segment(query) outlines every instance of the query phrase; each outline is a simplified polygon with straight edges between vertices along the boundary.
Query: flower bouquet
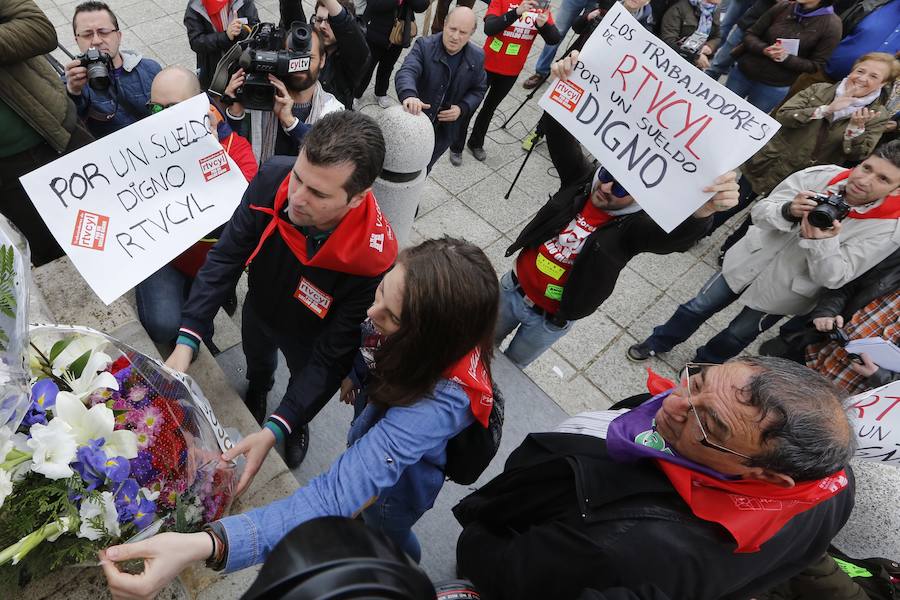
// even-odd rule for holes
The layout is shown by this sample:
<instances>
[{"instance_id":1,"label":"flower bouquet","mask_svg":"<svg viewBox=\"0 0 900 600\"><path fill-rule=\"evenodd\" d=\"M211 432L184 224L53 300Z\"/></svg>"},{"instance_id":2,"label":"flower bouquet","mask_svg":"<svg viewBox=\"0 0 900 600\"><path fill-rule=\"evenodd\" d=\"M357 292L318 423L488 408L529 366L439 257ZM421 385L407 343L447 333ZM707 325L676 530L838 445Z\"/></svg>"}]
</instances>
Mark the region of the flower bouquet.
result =
<instances>
[{"instance_id":1,"label":"flower bouquet","mask_svg":"<svg viewBox=\"0 0 900 600\"><path fill-rule=\"evenodd\" d=\"M0 597L5 597L26 581L44 576L63 566L96 563L96 552L103 547L162 531L190 532L224 515L230 507L236 483L234 464L220 462L220 454L232 445L194 381L98 331L72 326L32 326L28 338L27 373L31 393L19 394L21 380L5 374L24 362L4 356L0 368L0 440Z\"/></svg>"}]
</instances>

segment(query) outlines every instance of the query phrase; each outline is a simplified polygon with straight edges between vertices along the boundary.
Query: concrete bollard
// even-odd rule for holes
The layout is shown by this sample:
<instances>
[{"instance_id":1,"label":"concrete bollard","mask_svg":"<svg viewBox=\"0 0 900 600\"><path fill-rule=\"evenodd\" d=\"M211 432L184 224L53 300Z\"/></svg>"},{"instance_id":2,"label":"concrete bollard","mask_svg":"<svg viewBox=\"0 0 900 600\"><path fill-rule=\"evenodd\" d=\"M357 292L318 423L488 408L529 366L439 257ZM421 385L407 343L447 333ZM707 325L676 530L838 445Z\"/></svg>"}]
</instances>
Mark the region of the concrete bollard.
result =
<instances>
[{"instance_id":1,"label":"concrete bollard","mask_svg":"<svg viewBox=\"0 0 900 600\"><path fill-rule=\"evenodd\" d=\"M853 460L851 464L856 478L855 506L847 523L833 541L833 545L849 556L856 558L882 557L900 561L900 503L898 503L898 490L900 490L900 468L885 463L863 460Z\"/></svg>"},{"instance_id":2,"label":"concrete bollard","mask_svg":"<svg viewBox=\"0 0 900 600\"><path fill-rule=\"evenodd\" d=\"M428 118L422 114L415 116L408 113L400 106L393 106L383 111L378 119L386 142L386 154L382 173L373 185L373 192L379 205L391 224L401 248L409 245L410 233L426 176L426 168L433 152L434 140L433 126Z\"/></svg>"}]
</instances>

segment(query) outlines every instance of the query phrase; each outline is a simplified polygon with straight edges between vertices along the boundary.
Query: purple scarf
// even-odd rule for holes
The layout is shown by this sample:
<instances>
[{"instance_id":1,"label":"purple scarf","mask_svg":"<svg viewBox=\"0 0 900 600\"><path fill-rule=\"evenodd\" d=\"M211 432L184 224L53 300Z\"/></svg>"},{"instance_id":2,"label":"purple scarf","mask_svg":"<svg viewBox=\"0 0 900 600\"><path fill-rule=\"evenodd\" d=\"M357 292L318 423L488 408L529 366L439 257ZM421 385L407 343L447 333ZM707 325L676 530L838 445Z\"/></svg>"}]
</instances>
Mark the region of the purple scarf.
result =
<instances>
[{"instance_id":1,"label":"purple scarf","mask_svg":"<svg viewBox=\"0 0 900 600\"><path fill-rule=\"evenodd\" d=\"M609 456L617 462L633 462L645 458L663 460L710 476L722 480L733 480L737 477L726 475L675 454L656 430L655 423L655 416L665 398L673 390L669 390L653 397L639 406L617 417L611 422L607 431L606 445Z\"/></svg>"},{"instance_id":2,"label":"purple scarf","mask_svg":"<svg viewBox=\"0 0 900 600\"><path fill-rule=\"evenodd\" d=\"M804 12L799 4L794 4L793 11L793 16L799 23L803 23L803 19L831 14L834 14L833 6L819 7L808 12Z\"/></svg>"}]
</instances>

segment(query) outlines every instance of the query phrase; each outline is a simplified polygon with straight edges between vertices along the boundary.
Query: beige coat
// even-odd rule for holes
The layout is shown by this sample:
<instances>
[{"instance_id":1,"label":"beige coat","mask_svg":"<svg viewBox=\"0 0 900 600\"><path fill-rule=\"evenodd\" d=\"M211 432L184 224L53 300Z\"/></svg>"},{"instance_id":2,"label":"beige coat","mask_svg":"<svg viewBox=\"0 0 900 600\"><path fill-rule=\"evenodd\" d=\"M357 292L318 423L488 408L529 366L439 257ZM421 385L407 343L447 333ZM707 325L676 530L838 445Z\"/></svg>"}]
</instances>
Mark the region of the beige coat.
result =
<instances>
[{"instance_id":1,"label":"beige coat","mask_svg":"<svg viewBox=\"0 0 900 600\"><path fill-rule=\"evenodd\" d=\"M789 315L805 314L815 306L817 298L823 288L836 289L851 281L883 260L900 246L900 219L844 219L839 236L819 240L799 238L799 225L786 220L782 215L782 205L790 201L802 190L835 190L836 186L828 188L828 182L844 168L834 165L822 165L808 168L792 175L779 184L768 197L758 202L752 210L753 223L746 235L725 254L722 274L732 291L741 292L740 302L753 309L772 314Z\"/></svg>"}]
</instances>

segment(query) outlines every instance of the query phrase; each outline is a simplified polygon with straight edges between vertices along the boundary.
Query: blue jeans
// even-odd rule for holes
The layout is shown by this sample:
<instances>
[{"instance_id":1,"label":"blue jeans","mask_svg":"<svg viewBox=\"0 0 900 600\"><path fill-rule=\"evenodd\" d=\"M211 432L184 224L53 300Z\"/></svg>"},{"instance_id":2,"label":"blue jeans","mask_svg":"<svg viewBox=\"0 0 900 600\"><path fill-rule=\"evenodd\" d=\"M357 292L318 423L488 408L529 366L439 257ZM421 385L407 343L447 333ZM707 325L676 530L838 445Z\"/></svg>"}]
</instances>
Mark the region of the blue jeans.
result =
<instances>
[{"instance_id":1,"label":"blue jeans","mask_svg":"<svg viewBox=\"0 0 900 600\"><path fill-rule=\"evenodd\" d=\"M374 530L380 531L392 540L411 558L418 563L421 559L421 546L416 536L412 531L412 527L421 516L404 503L393 501L390 496L379 498L375 503L364 510L362 516L365 523Z\"/></svg>"},{"instance_id":2,"label":"blue jeans","mask_svg":"<svg viewBox=\"0 0 900 600\"><path fill-rule=\"evenodd\" d=\"M734 48L742 42L744 35L744 30L738 27L733 27L725 41L716 52L709 68L704 73L717 80L724 74L729 71L735 60L731 53Z\"/></svg>"},{"instance_id":3,"label":"blue jeans","mask_svg":"<svg viewBox=\"0 0 900 600\"><path fill-rule=\"evenodd\" d=\"M544 315L538 313L526 304L524 298L518 291L518 286L513 282L512 272L509 271L500 278L500 304L495 339L497 346L518 326L519 327L504 353L514 363L522 369L536 359L571 328L573 322L569 321L561 328L548 322Z\"/></svg>"},{"instance_id":4,"label":"blue jeans","mask_svg":"<svg viewBox=\"0 0 900 600\"><path fill-rule=\"evenodd\" d=\"M771 112L788 93L790 86L784 86L780 87L767 85L750 79L741 71L736 62L731 68L726 83L726 87L742 98L746 98L751 104L766 113Z\"/></svg>"},{"instance_id":5,"label":"blue jeans","mask_svg":"<svg viewBox=\"0 0 900 600\"><path fill-rule=\"evenodd\" d=\"M163 344L175 341L181 324L182 308L188 296L193 279L184 274L174 267L167 264L135 287L135 291L139 320L154 342Z\"/></svg>"},{"instance_id":6,"label":"blue jeans","mask_svg":"<svg viewBox=\"0 0 900 600\"><path fill-rule=\"evenodd\" d=\"M644 343L657 353L666 352L687 339L706 321L713 315L733 303L740 295L731 290L720 271L715 274L702 288L695 298L679 306L675 313L665 324L655 327L652 334ZM725 329L717 334L706 344L697 349L694 361L712 363L722 363L737 355L762 333L778 322L783 316L764 313L744 306L744 308Z\"/></svg>"},{"instance_id":7,"label":"blue jeans","mask_svg":"<svg viewBox=\"0 0 900 600\"><path fill-rule=\"evenodd\" d=\"M726 40L733 28L749 8L753 5L755 0L731 0L721 21L720 26L720 39Z\"/></svg>"},{"instance_id":8,"label":"blue jeans","mask_svg":"<svg viewBox=\"0 0 900 600\"><path fill-rule=\"evenodd\" d=\"M564 0L557 14L553 14L555 24L560 33L562 39L565 37L575 19L588 7L594 7L596 3L594 0ZM545 45L536 63L535 72L541 75L546 75L550 73L550 68L556 53L558 45Z\"/></svg>"}]
</instances>

